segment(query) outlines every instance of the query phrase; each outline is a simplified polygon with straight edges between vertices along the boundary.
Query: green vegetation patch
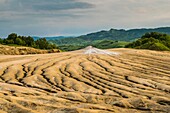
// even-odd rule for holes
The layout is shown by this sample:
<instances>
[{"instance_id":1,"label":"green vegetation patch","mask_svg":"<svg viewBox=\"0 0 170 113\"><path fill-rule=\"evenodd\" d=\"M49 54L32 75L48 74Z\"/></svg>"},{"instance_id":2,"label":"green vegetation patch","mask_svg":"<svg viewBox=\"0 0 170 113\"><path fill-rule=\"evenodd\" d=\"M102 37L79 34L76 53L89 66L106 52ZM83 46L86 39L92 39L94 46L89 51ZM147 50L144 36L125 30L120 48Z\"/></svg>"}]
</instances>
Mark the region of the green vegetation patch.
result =
<instances>
[{"instance_id":1,"label":"green vegetation patch","mask_svg":"<svg viewBox=\"0 0 170 113\"><path fill-rule=\"evenodd\" d=\"M83 43L79 44L70 44L60 45L57 47L61 50L66 51L71 51L80 49L84 48L88 46L92 46L100 49L104 49L115 48L119 48L123 47L129 43L130 42L120 41L106 40L95 40L97 41L87 42L89 43L85 43L81 44Z\"/></svg>"},{"instance_id":2,"label":"green vegetation patch","mask_svg":"<svg viewBox=\"0 0 170 113\"><path fill-rule=\"evenodd\" d=\"M39 49L58 49L56 45L54 44L49 43L45 38L41 38L35 41L34 40L32 37L28 36L29 37L23 36L18 36L17 34L13 33L9 35L8 36L6 39L1 39L0 37L0 44L8 45L13 46L24 46L31 47Z\"/></svg>"},{"instance_id":3,"label":"green vegetation patch","mask_svg":"<svg viewBox=\"0 0 170 113\"><path fill-rule=\"evenodd\" d=\"M152 33L147 33L144 35L139 39L133 42L126 45L125 47L129 48L144 49L156 50L161 51L170 51L170 35L164 34L163 33L151 32Z\"/></svg>"}]
</instances>

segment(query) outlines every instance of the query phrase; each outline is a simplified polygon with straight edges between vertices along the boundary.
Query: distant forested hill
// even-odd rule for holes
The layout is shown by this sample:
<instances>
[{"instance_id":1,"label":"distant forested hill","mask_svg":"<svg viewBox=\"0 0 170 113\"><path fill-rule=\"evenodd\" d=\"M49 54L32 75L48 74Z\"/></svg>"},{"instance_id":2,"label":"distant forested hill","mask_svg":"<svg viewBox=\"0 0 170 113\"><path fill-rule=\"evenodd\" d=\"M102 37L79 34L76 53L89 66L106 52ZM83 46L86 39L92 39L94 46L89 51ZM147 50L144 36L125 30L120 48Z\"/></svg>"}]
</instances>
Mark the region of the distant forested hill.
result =
<instances>
[{"instance_id":1,"label":"distant forested hill","mask_svg":"<svg viewBox=\"0 0 170 113\"><path fill-rule=\"evenodd\" d=\"M47 37L43 37L33 36L31 37L35 40L41 39L39 38L44 38L48 41L49 40L53 40L66 38L73 38L73 36L59 36Z\"/></svg>"},{"instance_id":2,"label":"distant forested hill","mask_svg":"<svg viewBox=\"0 0 170 113\"><path fill-rule=\"evenodd\" d=\"M136 29L126 30L122 29L120 30L115 29L111 29L108 31L100 31L95 33L91 33L86 35L78 36L80 37L69 38L65 38L53 40L51 40L51 42L56 44L59 45L84 45L88 44L86 45L93 43L93 41L100 40L106 40L123 41L133 41L148 32L156 32L170 34L170 27L159 27L161 28L147 29Z\"/></svg>"}]
</instances>

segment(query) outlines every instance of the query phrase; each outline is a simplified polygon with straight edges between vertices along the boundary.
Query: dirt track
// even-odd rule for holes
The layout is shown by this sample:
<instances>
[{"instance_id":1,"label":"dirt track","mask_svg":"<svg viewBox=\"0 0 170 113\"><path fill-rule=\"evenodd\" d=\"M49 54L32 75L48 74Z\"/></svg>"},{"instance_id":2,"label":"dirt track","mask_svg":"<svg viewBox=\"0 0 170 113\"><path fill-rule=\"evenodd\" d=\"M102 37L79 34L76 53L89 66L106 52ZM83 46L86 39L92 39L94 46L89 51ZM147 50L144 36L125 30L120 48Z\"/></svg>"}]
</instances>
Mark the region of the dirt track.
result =
<instances>
[{"instance_id":1,"label":"dirt track","mask_svg":"<svg viewBox=\"0 0 170 113\"><path fill-rule=\"evenodd\" d=\"M80 113L111 113L115 112L126 113L168 113L170 110L170 52L158 52L146 50L122 49L111 49L110 51L121 53L118 55L90 54L91 55L85 54L81 50L72 52L58 53L50 54L14 56L6 55L0 55L0 113L6 112L11 113Z\"/></svg>"}]
</instances>

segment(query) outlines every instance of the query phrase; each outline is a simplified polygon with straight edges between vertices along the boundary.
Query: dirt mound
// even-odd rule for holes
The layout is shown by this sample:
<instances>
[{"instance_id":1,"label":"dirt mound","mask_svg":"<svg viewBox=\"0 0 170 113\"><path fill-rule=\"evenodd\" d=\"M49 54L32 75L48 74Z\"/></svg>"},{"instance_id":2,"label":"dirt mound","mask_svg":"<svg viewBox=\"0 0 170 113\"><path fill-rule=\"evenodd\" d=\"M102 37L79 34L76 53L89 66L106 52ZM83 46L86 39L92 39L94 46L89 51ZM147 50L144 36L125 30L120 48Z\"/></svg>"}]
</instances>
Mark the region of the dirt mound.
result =
<instances>
[{"instance_id":1,"label":"dirt mound","mask_svg":"<svg viewBox=\"0 0 170 113\"><path fill-rule=\"evenodd\" d=\"M89 55L94 54L98 54L111 55L118 55L120 54L116 52L112 52L107 50L103 50L90 46L89 46L84 49L81 50L84 51L84 54L88 54Z\"/></svg>"},{"instance_id":2,"label":"dirt mound","mask_svg":"<svg viewBox=\"0 0 170 113\"><path fill-rule=\"evenodd\" d=\"M61 51L57 49L49 50L42 50L29 47L15 47L3 45L0 45L0 54L9 55L21 55L34 54L38 54L53 53L57 53Z\"/></svg>"},{"instance_id":3,"label":"dirt mound","mask_svg":"<svg viewBox=\"0 0 170 113\"><path fill-rule=\"evenodd\" d=\"M78 51L49 54L25 55L0 55L0 112L13 113L23 112L24 113L115 113L155 113L168 113L170 109L170 52L159 52L146 50L120 49L101 50L91 47Z\"/></svg>"}]
</instances>

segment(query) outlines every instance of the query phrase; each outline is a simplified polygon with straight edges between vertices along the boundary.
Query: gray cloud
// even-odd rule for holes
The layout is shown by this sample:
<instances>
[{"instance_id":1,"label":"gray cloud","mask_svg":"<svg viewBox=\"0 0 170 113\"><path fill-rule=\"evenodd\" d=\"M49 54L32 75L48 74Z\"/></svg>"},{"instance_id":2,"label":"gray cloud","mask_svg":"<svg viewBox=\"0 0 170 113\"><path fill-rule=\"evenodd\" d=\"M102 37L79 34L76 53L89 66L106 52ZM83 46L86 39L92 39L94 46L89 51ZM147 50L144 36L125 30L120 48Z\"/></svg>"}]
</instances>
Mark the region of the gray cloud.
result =
<instances>
[{"instance_id":1,"label":"gray cloud","mask_svg":"<svg viewBox=\"0 0 170 113\"><path fill-rule=\"evenodd\" d=\"M77 2L71 1L73 2L67 2L63 3L65 2L57 3L51 3L43 4L33 5L33 8L37 10L43 10L47 11L56 10L63 10L78 9L84 9L91 8L94 6L88 3L81 2Z\"/></svg>"},{"instance_id":2,"label":"gray cloud","mask_svg":"<svg viewBox=\"0 0 170 113\"><path fill-rule=\"evenodd\" d=\"M166 26L170 26L170 11L169 13L170 7L169 8L170 0L103 0L105 1L99 0L0 0L0 37L3 36L3 37L12 32L16 32L22 35L70 35L76 35L88 33L93 31L97 31L102 29L119 28L126 28L149 27Z\"/></svg>"},{"instance_id":3,"label":"gray cloud","mask_svg":"<svg viewBox=\"0 0 170 113\"><path fill-rule=\"evenodd\" d=\"M1 5L0 10L3 11L29 11L33 10L32 11L36 10L40 11L43 10L41 11L61 10L79 9L81 9L92 8L93 6L92 4L84 2L82 2L74 0L3 0L3 2L1 2L0 7Z\"/></svg>"},{"instance_id":4,"label":"gray cloud","mask_svg":"<svg viewBox=\"0 0 170 113\"><path fill-rule=\"evenodd\" d=\"M26 19L30 18L31 20L34 19L40 19L52 18L65 17L69 17L73 18L75 17L77 18L82 16L81 14L77 14L76 11L77 10L84 10L89 9L94 7L94 5L86 2L82 2L75 0L3 0L1 1L0 2L0 20L9 20L13 21L15 20L17 21L23 19L23 22L25 18Z\"/></svg>"}]
</instances>

